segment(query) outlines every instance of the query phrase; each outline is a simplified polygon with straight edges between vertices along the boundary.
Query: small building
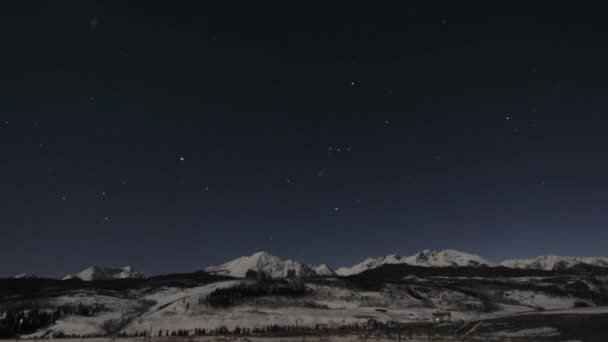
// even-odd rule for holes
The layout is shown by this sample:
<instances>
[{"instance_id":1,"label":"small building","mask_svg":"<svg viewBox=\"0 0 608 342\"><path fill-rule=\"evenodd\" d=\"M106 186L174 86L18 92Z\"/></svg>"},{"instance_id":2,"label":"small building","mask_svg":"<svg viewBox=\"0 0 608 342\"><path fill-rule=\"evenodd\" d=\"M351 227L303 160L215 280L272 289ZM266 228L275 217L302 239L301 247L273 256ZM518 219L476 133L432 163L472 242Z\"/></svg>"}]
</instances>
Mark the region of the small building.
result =
<instances>
[{"instance_id":1,"label":"small building","mask_svg":"<svg viewBox=\"0 0 608 342\"><path fill-rule=\"evenodd\" d=\"M447 322L451 322L451 313L449 312L435 312L431 315L433 316L433 321L439 323Z\"/></svg>"}]
</instances>

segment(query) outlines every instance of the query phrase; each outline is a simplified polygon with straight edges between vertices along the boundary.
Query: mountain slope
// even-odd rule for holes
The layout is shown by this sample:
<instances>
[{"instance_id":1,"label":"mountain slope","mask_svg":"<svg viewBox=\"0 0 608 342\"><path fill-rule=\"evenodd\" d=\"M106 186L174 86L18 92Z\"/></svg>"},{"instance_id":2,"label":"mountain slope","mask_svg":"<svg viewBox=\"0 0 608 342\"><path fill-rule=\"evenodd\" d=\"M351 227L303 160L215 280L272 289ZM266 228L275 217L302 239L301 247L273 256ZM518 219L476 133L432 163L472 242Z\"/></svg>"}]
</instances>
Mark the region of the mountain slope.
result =
<instances>
[{"instance_id":1,"label":"mountain slope","mask_svg":"<svg viewBox=\"0 0 608 342\"><path fill-rule=\"evenodd\" d=\"M336 272L327 265L325 264L320 264L322 265L315 266L311 265L310 267L313 269L316 274L316 275L323 276L335 276L336 274Z\"/></svg>"},{"instance_id":2,"label":"mountain slope","mask_svg":"<svg viewBox=\"0 0 608 342\"><path fill-rule=\"evenodd\" d=\"M38 278L38 276L27 273L22 273L15 275L14 278L17 279L34 278Z\"/></svg>"},{"instance_id":3,"label":"mountain slope","mask_svg":"<svg viewBox=\"0 0 608 342\"><path fill-rule=\"evenodd\" d=\"M405 263L416 266L437 267L460 267L467 266L474 267L484 265L490 266L493 264L477 255L448 249L447 250L439 251L425 250L405 259Z\"/></svg>"},{"instance_id":4,"label":"mountain slope","mask_svg":"<svg viewBox=\"0 0 608 342\"><path fill-rule=\"evenodd\" d=\"M414 255L407 257L402 257L396 254L392 254L377 258L369 258L360 263L349 268L341 268L335 271L338 274L344 276L353 275L388 264L406 264L414 266L435 267L466 266L475 267L483 265L492 266L490 262L477 255L467 253L454 250L447 250L439 251L425 250Z\"/></svg>"},{"instance_id":5,"label":"mountain slope","mask_svg":"<svg viewBox=\"0 0 608 342\"><path fill-rule=\"evenodd\" d=\"M93 266L82 271L76 274L71 274L66 276L62 278L62 280L79 279L84 281L105 280L119 279L140 278L145 278L145 274L135 271L132 267L128 266L117 269Z\"/></svg>"},{"instance_id":6,"label":"mountain slope","mask_svg":"<svg viewBox=\"0 0 608 342\"><path fill-rule=\"evenodd\" d=\"M362 262L353 266L348 268L344 267L337 269L336 272L338 275L345 276L356 274L363 272L367 270L375 268L385 264L397 264L404 263L404 259L400 255L394 254L388 255L376 258L367 258Z\"/></svg>"},{"instance_id":7,"label":"mountain slope","mask_svg":"<svg viewBox=\"0 0 608 342\"><path fill-rule=\"evenodd\" d=\"M500 265L511 268L534 269L549 270L562 270L571 268L577 265L589 265L599 267L608 267L608 258L594 257L566 257L551 255L547 256L542 256L532 259L521 259L507 260L502 262Z\"/></svg>"},{"instance_id":8,"label":"mountain slope","mask_svg":"<svg viewBox=\"0 0 608 342\"><path fill-rule=\"evenodd\" d=\"M265 275L272 278L288 277L291 273L295 276L312 276L316 275L315 270L304 264L293 260L283 260L266 252L258 252L250 256L243 256L220 265L206 267L205 271L209 273L242 278L246 276L248 271L254 271Z\"/></svg>"}]
</instances>

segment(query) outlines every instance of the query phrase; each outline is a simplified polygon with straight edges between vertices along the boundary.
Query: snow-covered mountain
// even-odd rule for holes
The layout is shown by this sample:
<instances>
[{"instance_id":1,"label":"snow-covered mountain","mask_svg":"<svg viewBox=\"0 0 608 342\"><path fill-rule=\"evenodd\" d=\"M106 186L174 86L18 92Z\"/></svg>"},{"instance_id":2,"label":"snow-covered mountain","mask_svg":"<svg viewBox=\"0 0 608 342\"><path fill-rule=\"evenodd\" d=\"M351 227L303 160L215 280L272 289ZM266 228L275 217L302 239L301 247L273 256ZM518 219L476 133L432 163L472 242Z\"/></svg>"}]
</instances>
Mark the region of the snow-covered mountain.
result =
<instances>
[{"instance_id":1,"label":"snow-covered mountain","mask_svg":"<svg viewBox=\"0 0 608 342\"><path fill-rule=\"evenodd\" d=\"M336 270L337 275L346 276L356 274L363 272L367 270L375 268L385 264L400 264L405 263L404 259L400 255L394 254L388 255L376 258L367 258L362 262L351 267L343 267Z\"/></svg>"},{"instance_id":2,"label":"snow-covered mountain","mask_svg":"<svg viewBox=\"0 0 608 342\"><path fill-rule=\"evenodd\" d=\"M80 279L84 281L103 280L119 279L138 278L145 278L145 274L135 271L130 265L119 269L93 266L82 271L76 274L71 274L66 276L61 279L63 280L76 279Z\"/></svg>"},{"instance_id":3,"label":"snow-covered mountain","mask_svg":"<svg viewBox=\"0 0 608 342\"><path fill-rule=\"evenodd\" d=\"M38 278L38 276L26 273L21 273L14 276L15 279L34 278Z\"/></svg>"},{"instance_id":4,"label":"snow-covered mountain","mask_svg":"<svg viewBox=\"0 0 608 342\"><path fill-rule=\"evenodd\" d=\"M414 255L407 257L403 257L396 254L392 254L376 258L369 258L360 263L349 268L341 268L335 271L339 275L346 276L360 273L370 269L373 269L385 264L406 264L415 266L432 267L466 266L475 267L485 265L490 266L493 264L477 255L467 253L454 250L432 251L434 250L425 250Z\"/></svg>"},{"instance_id":5,"label":"snow-covered mountain","mask_svg":"<svg viewBox=\"0 0 608 342\"><path fill-rule=\"evenodd\" d=\"M326 264L320 264L322 265L314 266L312 265L310 266L314 271L317 275L322 276L335 276L336 274L336 272Z\"/></svg>"},{"instance_id":6,"label":"snow-covered mountain","mask_svg":"<svg viewBox=\"0 0 608 342\"><path fill-rule=\"evenodd\" d=\"M207 267L205 271L209 273L237 277L241 278L246 276L248 271L254 271L265 275L272 278L288 277L292 274L299 277L313 276L317 274L311 267L299 262L291 260L283 260L266 252L258 252L250 256L243 256L220 265Z\"/></svg>"},{"instance_id":7,"label":"snow-covered mountain","mask_svg":"<svg viewBox=\"0 0 608 342\"><path fill-rule=\"evenodd\" d=\"M462 267L466 266L471 267L475 267L484 265L488 266L492 266L493 264L478 255L447 249L448 250L439 251L425 250L405 259L405 263L416 266L437 267Z\"/></svg>"},{"instance_id":8,"label":"snow-covered mountain","mask_svg":"<svg viewBox=\"0 0 608 342\"><path fill-rule=\"evenodd\" d=\"M549 256L542 256L532 259L508 260L501 263L500 265L511 268L533 269L552 270L564 270L580 264L590 265L600 267L608 267L608 258L594 257L566 257L551 255Z\"/></svg>"}]
</instances>

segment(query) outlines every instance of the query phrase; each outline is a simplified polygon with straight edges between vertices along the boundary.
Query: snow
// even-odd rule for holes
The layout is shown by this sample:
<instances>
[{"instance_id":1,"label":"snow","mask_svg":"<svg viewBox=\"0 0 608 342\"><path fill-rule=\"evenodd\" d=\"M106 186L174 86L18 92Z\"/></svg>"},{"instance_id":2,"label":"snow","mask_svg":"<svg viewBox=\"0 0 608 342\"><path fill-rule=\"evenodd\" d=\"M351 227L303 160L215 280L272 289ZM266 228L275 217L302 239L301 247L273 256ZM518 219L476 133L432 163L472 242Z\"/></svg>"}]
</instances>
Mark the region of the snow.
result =
<instances>
[{"instance_id":1,"label":"snow","mask_svg":"<svg viewBox=\"0 0 608 342\"><path fill-rule=\"evenodd\" d=\"M131 323L125 330L129 333L151 329L155 333L160 329L214 329L220 326L225 326L231 329L238 326L251 328L272 325L290 325L313 326L317 324L325 324L329 326L336 326L355 323L364 323L371 319L382 321L417 322L428 322L436 310L450 310L454 301L474 299L465 295L448 290L434 291L428 294L428 298L424 301L412 297L392 285L378 291L369 291L357 290L335 286L306 283L307 288L312 292L304 298L272 297L261 297L234 307L224 308L211 308L197 303L200 298L206 296L216 289L254 281L247 279L220 282L186 290L171 288L165 288L144 298L157 300L157 304ZM468 320L493 317L530 311L529 306L501 305L501 310L493 313L482 313L475 311L460 312L452 311L454 320ZM428 300L434 304L428 306Z\"/></svg>"},{"instance_id":2,"label":"snow","mask_svg":"<svg viewBox=\"0 0 608 342\"><path fill-rule=\"evenodd\" d=\"M520 301L521 305L500 304L500 310L489 313L475 311L458 311L454 305L463 302L470 302L478 300L463 293L449 289L439 288L418 292L422 299L412 297L405 289L418 287L410 285L389 284L378 290L365 290L342 287L332 282L319 284L314 282L305 283L310 293L302 298L272 296L260 297L230 308L212 308L200 303L200 299L204 298L217 289L256 282L251 279L234 279L191 288L169 287L137 290L124 297L101 294L91 290L82 290L52 298L56 304L69 303L102 304L108 309L95 317L64 317L47 329L42 330L28 337L42 336L48 331L61 331L67 334L82 335L94 335L102 333L102 324L108 320L120 319L123 314L130 312L144 300L151 300L156 303L136 315L123 331L130 334L147 330L156 334L159 329L214 329L222 325L232 329L238 326L251 328L272 325L289 325L312 326L323 324L331 326L366 322L370 319L408 323L429 321L434 311L450 311L454 320L470 321L524 314L584 313L608 313L608 307L572 308L574 298L552 297L542 293L514 290L508 292L507 298ZM539 306L551 311L538 312L533 307Z\"/></svg>"},{"instance_id":3,"label":"snow","mask_svg":"<svg viewBox=\"0 0 608 342\"><path fill-rule=\"evenodd\" d=\"M122 316L120 312L108 312L92 317L72 316L66 317L56 321L55 324L47 329L42 330L30 335L23 336L23 338L35 338L44 336L49 331L60 331L68 335L80 335L84 336L88 335L90 336L103 334L102 326L105 321L110 320L118 319Z\"/></svg>"},{"instance_id":4,"label":"snow","mask_svg":"<svg viewBox=\"0 0 608 342\"><path fill-rule=\"evenodd\" d=\"M266 252L261 251L249 256L243 256L220 265L207 267L204 271L215 274L244 278L249 270L263 273L267 276L275 278L287 277L291 271L296 276L312 276L316 274L314 270L305 264L291 260L283 260Z\"/></svg>"},{"instance_id":5,"label":"snow","mask_svg":"<svg viewBox=\"0 0 608 342\"><path fill-rule=\"evenodd\" d=\"M84 281L103 280L117 279L138 278L145 278L144 274L136 271L130 266L126 266L118 269L101 267L94 266L86 269L76 274L71 274L66 276L62 278L63 280L76 279L80 279Z\"/></svg>"},{"instance_id":6,"label":"snow","mask_svg":"<svg viewBox=\"0 0 608 342\"><path fill-rule=\"evenodd\" d=\"M335 276L336 274L336 272L327 265L325 264L320 264L322 265L315 266L311 266L311 267L317 275L322 276Z\"/></svg>"},{"instance_id":7,"label":"snow","mask_svg":"<svg viewBox=\"0 0 608 342\"><path fill-rule=\"evenodd\" d=\"M31 274L25 273L21 273L14 276L15 279L34 278L39 278L36 276Z\"/></svg>"},{"instance_id":8,"label":"snow","mask_svg":"<svg viewBox=\"0 0 608 342\"><path fill-rule=\"evenodd\" d=\"M425 250L409 257L402 257L397 254L392 254L376 258L369 258L360 263L349 268L340 268L335 272L342 276L346 276L360 273L387 264L406 264L415 266L432 267L470 266L474 266L487 265L491 267L492 263L477 255L448 249L448 250L439 251Z\"/></svg>"},{"instance_id":9,"label":"snow","mask_svg":"<svg viewBox=\"0 0 608 342\"><path fill-rule=\"evenodd\" d=\"M24 336L26 338L31 338L44 336L47 332L60 331L66 334L83 335L98 335L103 333L102 328L103 323L109 320L120 319L123 314L127 312L138 304L137 299L128 298L124 298L98 294L93 291L80 291L56 297L51 300L51 304L57 305L70 304L76 305L81 304L87 305L100 304L104 306L107 311L105 311L95 316L88 317L78 316L72 316L64 317L58 320L51 326L47 328L30 335Z\"/></svg>"},{"instance_id":10,"label":"snow","mask_svg":"<svg viewBox=\"0 0 608 342\"><path fill-rule=\"evenodd\" d=\"M570 268L578 264L584 264L601 267L608 267L608 258L596 257L573 257L563 256L550 255L546 256L542 256L532 259L522 259L506 260L501 263L502 266L513 268L533 269L552 270L558 270Z\"/></svg>"},{"instance_id":11,"label":"snow","mask_svg":"<svg viewBox=\"0 0 608 342\"><path fill-rule=\"evenodd\" d=\"M512 290L504 292L504 297L510 299L514 300L526 306L537 308L542 308L546 310L550 310L572 308L577 301L581 301L580 299L572 297L560 297L552 296L539 292Z\"/></svg>"},{"instance_id":12,"label":"snow","mask_svg":"<svg viewBox=\"0 0 608 342\"><path fill-rule=\"evenodd\" d=\"M428 322L435 311L450 311L454 320L473 321L491 318L531 314L601 314L608 313L608 307L573 308L576 302L583 301L592 306L592 301L566 296L554 296L549 293L560 293L543 290L541 277L491 278L498 286L489 290L489 294L504 296L504 300L496 299L497 310L489 313L471 308L471 304L477 305L479 299L468 292L441 285L451 280L470 278L464 277L440 277L422 278L408 275L408 284L387 283L377 287L356 287L344 278L331 277L335 272L327 265L309 266L293 260L284 260L263 251L249 256L241 257L220 265L207 267L208 272L236 277L241 279L226 280L190 288L169 287L136 289L121 291L82 289L56 293L47 299L52 304L102 304L106 309L94 317L69 316L60 318L54 325L28 337L44 336L47 332L60 331L66 334L81 335L101 335L104 321L121 319L125 315L132 319L123 331L131 334L143 330L156 332L160 329L214 329L220 326L253 328L271 325L290 325L313 326L317 324L332 326L366 322L370 319L408 323L413 322ZM307 287L307 295L300 297L278 296L261 296L242 301L239 305L226 308L209 308L202 300L217 289L252 283L257 280L244 278L249 270L261 272L273 278L286 277L292 273L303 278L294 281ZM408 257L393 254L378 258L369 258L354 267L337 270L342 275L354 274L386 264L404 264L428 267L469 266L492 265L477 255L450 250L436 251L426 250ZM92 267L70 277L87 280L144 276L130 267L114 269ZM504 337L531 336L552 332L542 330L534 331L529 329L522 331L503 331ZM556 267L562 261L559 257L543 259L542 267ZM598 288L604 288L608 278L596 277ZM317 275L330 276L325 278L309 279L305 277ZM520 285L536 284L535 291ZM481 281L486 278L472 277ZM514 266L524 265L513 262ZM507 290L511 282L514 286Z\"/></svg>"},{"instance_id":13,"label":"snow","mask_svg":"<svg viewBox=\"0 0 608 342\"><path fill-rule=\"evenodd\" d=\"M492 265L492 263L484 259L478 255L447 249L449 250L438 251L426 250L410 257L406 258L405 262L408 264L418 266L438 267L465 266L469 266Z\"/></svg>"},{"instance_id":14,"label":"snow","mask_svg":"<svg viewBox=\"0 0 608 342\"><path fill-rule=\"evenodd\" d=\"M360 273L370 269L376 268L382 265L387 264L399 264L404 263L403 258L399 255L395 254L391 254L377 258L367 258L362 262L349 268L343 267L336 270L337 275L346 276Z\"/></svg>"}]
</instances>

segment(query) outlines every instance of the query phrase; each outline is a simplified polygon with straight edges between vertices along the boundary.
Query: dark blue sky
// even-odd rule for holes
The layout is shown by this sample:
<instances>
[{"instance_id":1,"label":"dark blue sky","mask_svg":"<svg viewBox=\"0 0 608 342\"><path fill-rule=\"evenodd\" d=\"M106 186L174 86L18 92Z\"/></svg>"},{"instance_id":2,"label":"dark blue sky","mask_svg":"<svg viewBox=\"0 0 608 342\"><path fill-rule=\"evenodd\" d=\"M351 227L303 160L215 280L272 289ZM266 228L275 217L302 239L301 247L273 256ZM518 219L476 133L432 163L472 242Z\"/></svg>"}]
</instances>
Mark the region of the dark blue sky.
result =
<instances>
[{"instance_id":1,"label":"dark blue sky","mask_svg":"<svg viewBox=\"0 0 608 342\"><path fill-rule=\"evenodd\" d=\"M54 3L11 1L1 4L0 117L0 276L25 272L56 276L94 265L119 266L130 264L148 273L190 271L260 250L306 262L343 266L386 253L412 254L426 248L451 248L477 253L493 261L546 254L607 255L608 151L607 25L601 8L574 7L570 4L529 4L525 7L479 3L469 7L443 2L367 8L352 6L301 7L278 3L265 7L219 5L84 1Z\"/></svg>"}]
</instances>

